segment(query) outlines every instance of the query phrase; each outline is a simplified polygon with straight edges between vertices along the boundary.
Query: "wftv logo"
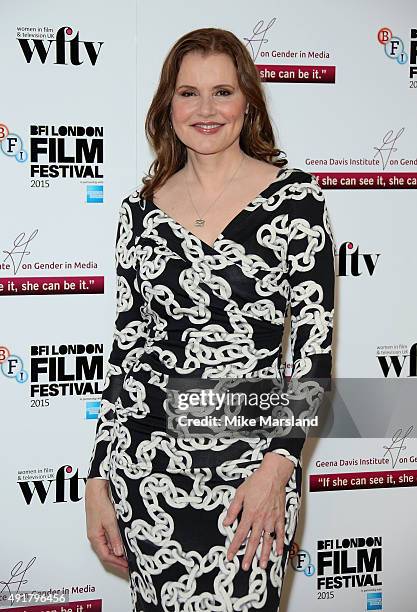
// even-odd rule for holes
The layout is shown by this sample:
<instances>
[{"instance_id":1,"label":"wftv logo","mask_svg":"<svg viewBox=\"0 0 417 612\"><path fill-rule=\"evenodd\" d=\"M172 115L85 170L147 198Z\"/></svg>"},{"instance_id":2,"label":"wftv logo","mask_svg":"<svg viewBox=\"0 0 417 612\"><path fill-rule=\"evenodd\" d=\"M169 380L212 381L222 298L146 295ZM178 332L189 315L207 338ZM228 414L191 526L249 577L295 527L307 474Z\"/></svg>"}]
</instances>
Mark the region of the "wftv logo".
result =
<instances>
[{"instance_id":1,"label":"wftv logo","mask_svg":"<svg viewBox=\"0 0 417 612\"><path fill-rule=\"evenodd\" d=\"M27 505L30 505L36 496L43 505L47 500L56 503L77 502L84 498L79 493L79 483L81 479L85 487L86 478L83 478L78 475L78 468L73 474L73 467L69 465L63 465L58 470L54 478L48 478L48 473L52 471L46 468L43 470L33 470L39 473L39 479L34 478L30 480L19 480L17 483L20 488ZM21 471L21 478L28 473ZM69 478L65 477L70 474Z\"/></svg>"},{"instance_id":2,"label":"wftv logo","mask_svg":"<svg viewBox=\"0 0 417 612\"><path fill-rule=\"evenodd\" d=\"M389 354L390 346L382 346L378 347L378 352L383 353L377 356L381 369L385 378L389 376L392 367L394 376L395 377L399 378L403 375L406 377L417 377L417 343L414 343L410 348L409 352L405 353L403 348L400 347L402 354L395 354L399 352L395 346L391 346L392 354ZM408 361L408 372L404 375L405 366L407 359Z\"/></svg>"},{"instance_id":3,"label":"wftv logo","mask_svg":"<svg viewBox=\"0 0 417 612\"><path fill-rule=\"evenodd\" d=\"M23 360L19 356L15 354L11 354L8 348L0 345L0 369L3 375L10 379L14 379L19 383L25 383L28 379L28 372L24 368Z\"/></svg>"},{"instance_id":4,"label":"wftv logo","mask_svg":"<svg viewBox=\"0 0 417 612\"><path fill-rule=\"evenodd\" d=\"M85 61L80 56L85 57L87 56L93 66L96 64L98 56L100 52L103 41L96 43L89 41L80 40L78 31L72 39L67 39L66 36L71 36L74 32L72 28L68 26L63 26L57 32L54 40L42 40L38 38L28 39L17 39L19 43L27 63L31 62L36 53L43 65L50 55L52 47L54 51L54 60L53 64L67 65L65 64L80 65ZM37 28L39 32L44 32L48 37L48 29ZM98 51L95 47L95 44L99 44Z\"/></svg>"},{"instance_id":5,"label":"wftv logo","mask_svg":"<svg viewBox=\"0 0 417 612\"><path fill-rule=\"evenodd\" d=\"M381 254L359 253L359 247L353 250L354 246L352 242L345 242L340 245L338 256L338 276L360 276L365 272L372 276L375 270L378 259Z\"/></svg>"}]
</instances>

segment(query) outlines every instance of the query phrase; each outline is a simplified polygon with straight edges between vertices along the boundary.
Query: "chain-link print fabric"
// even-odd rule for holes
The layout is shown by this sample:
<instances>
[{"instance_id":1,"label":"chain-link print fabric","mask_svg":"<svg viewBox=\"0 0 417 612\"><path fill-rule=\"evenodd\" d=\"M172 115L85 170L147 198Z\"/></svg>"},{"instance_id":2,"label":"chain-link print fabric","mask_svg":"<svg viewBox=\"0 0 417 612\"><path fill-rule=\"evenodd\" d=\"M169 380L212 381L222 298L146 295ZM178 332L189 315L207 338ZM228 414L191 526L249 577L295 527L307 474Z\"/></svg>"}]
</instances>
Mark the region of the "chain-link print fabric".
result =
<instances>
[{"instance_id":1,"label":"chain-link print fabric","mask_svg":"<svg viewBox=\"0 0 417 612\"><path fill-rule=\"evenodd\" d=\"M294 380L306 376L330 379L334 297L334 266L335 246L324 195L314 176L298 168L286 168L229 223L211 247L135 191L122 201L116 240L117 309L112 350L109 359L88 476L108 479L129 566L133 611L277 611L290 548L296 528L301 495L303 437L241 438L176 438L167 434L164 421L169 409L166 390L170 375L208 378L283 377L282 340L285 317L290 314ZM276 556L273 550L267 568L259 568L260 545L248 572L241 569L245 545L230 563L225 557L238 523L223 528L222 521L237 487L258 468L268 450L288 457L296 466L286 488L284 555Z\"/></svg>"}]
</instances>

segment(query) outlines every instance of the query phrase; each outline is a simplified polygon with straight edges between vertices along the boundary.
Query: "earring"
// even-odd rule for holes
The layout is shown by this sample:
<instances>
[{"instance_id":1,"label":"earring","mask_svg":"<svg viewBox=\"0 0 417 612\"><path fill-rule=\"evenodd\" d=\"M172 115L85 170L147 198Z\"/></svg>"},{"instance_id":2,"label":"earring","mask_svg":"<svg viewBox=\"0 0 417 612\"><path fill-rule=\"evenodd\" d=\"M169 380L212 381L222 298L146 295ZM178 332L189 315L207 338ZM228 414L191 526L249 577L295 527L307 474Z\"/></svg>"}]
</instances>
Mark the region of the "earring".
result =
<instances>
[{"instance_id":1,"label":"earring","mask_svg":"<svg viewBox=\"0 0 417 612\"><path fill-rule=\"evenodd\" d=\"M246 107L245 114L248 114L249 108L249 102Z\"/></svg>"}]
</instances>

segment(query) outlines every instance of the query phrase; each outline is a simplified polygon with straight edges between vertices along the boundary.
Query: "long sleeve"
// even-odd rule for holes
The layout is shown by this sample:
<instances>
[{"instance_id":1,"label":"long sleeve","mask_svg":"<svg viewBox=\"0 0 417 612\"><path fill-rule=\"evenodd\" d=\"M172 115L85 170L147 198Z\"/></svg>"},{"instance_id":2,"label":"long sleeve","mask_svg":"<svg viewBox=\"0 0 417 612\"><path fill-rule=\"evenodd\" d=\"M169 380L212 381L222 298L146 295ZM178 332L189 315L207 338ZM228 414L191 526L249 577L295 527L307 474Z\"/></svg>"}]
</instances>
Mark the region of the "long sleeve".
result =
<instances>
[{"instance_id":1,"label":"long sleeve","mask_svg":"<svg viewBox=\"0 0 417 612\"><path fill-rule=\"evenodd\" d=\"M112 349L106 365L106 372L101 401L99 415L96 427L94 443L89 465L87 478L100 478L108 480L109 462L115 414L124 379L134 362L140 358L147 338L146 325L142 317L141 308L143 304L143 298L138 290L136 276L136 266L134 220L133 204L127 198L122 201L119 213L115 247L115 262L117 279L116 302L116 318L114 328Z\"/></svg>"},{"instance_id":2,"label":"long sleeve","mask_svg":"<svg viewBox=\"0 0 417 612\"><path fill-rule=\"evenodd\" d=\"M289 401L284 416L305 417L312 417L316 415L324 395L324 391L330 390L332 362L332 343L335 277L335 245L324 195L314 176L303 172L305 180L296 184L289 202L287 257L287 269L288 291L287 312L290 307L291 337L291 347L293 367L287 390ZM297 466L300 460L307 432L302 427L297 427L284 436L273 436L267 450L286 456Z\"/></svg>"}]
</instances>

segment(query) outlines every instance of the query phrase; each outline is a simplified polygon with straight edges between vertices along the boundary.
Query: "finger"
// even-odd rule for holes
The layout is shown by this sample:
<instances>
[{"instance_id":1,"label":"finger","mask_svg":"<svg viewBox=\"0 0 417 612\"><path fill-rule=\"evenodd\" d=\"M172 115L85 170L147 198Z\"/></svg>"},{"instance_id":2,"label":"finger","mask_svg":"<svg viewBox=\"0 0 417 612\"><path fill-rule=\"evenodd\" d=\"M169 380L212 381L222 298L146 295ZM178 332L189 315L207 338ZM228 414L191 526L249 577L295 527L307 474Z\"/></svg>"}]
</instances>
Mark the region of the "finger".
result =
<instances>
[{"instance_id":1,"label":"finger","mask_svg":"<svg viewBox=\"0 0 417 612\"><path fill-rule=\"evenodd\" d=\"M248 541L245 554L242 563L242 568L245 570L249 569L251 563L254 555L259 545L262 532L263 528L261 523L257 523L252 525L251 534Z\"/></svg>"},{"instance_id":2,"label":"finger","mask_svg":"<svg viewBox=\"0 0 417 612\"><path fill-rule=\"evenodd\" d=\"M124 549L122 544L122 540L120 534L116 520L111 522L111 523L104 525L104 530L105 528L108 543L110 548L114 555L120 557L124 557L125 555Z\"/></svg>"},{"instance_id":3,"label":"finger","mask_svg":"<svg viewBox=\"0 0 417 612\"><path fill-rule=\"evenodd\" d=\"M270 528L269 527L264 530L262 537L263 542L262 543L262 547L260 559L260 564L261 568L265 569L270 558L271 551L274 540L274 536L270 536L269 533L274 531L276 527Z\"/></svg>"},{"instance_id":4,"label":"finger","mask_svg":"<svg viewBox=\"0 0 417 612\"><path fill-rule=\"evenodd\" d=\"M229 506L225 517L223 521L223 526L230 525L228 524L233 523L242 508L243 501L243 497L236 491L235 495L231 502Z\"/></svg>"},{"instance_id":5,"label":"finger","mask_svg":"<svg viewBox=\"0 0 417 612\"><path fill-rule=\"evenodd\" d=\"M128 563L125 558L114 555L108 544L105 534L104 533L97 536L90 538L91 543L93 548L97 555L103 563L108 563L117 567L124 568L128 568Z\"/></svg>"},{"instance_id":6,"label":"finger","mask_svg":"<svg viewBox=\"0 0 417 612\"><path fill-rule=\"evenodd\" d=\"M284 542L285 528L285 515L281 512L277 519L275 529L276 533L275 546L277 555L282 555L283 553Z\"/></svg>"},{"instance_id":7,"label":"finger","mask_svg":"<svg viewBox=\"0 0 417 612\"><path fill-rule=\"evenodd\" d=\"M115 555L113 549L108 533L111 528L102 524L99 530L89 534L89 539L94 550L99 557L101 561L112 563L117 560L117 565L121 565L123 567L127 567L127 560L124 554L121 556Z\"/></svg>"},{"instance_id":8,"label":"finger","mask_svg":"<svg viewBox=\"0 0 417 612\"><path fill-rule=\"evenodd\" d=\"M247 516L243 515L239 523L232 541L227 552L227 559L232 560L234 556L239 549L245 539L247 538L252 522Z\"/></svg>"},{"instance_id":9,"label":"finger","mask_svg":"<svg viewBox=\"0 0 417 612\"><path fill-rule=\"evenodd\" d=\"M285 519L286 497L286 493L285 489L281 489L277 497L277 510L275 522L275 530L276 534L275 539L275 549L277 556L282 555L283 551L285 530Z\"/></svg>"},{"instance_id":10,"label":"finger","mask_svg":"<svg viewBox=\"0 0 417 612\"><path fill-rule=\"evenodd\" d=\"M128 563L126 559L119 557L116 556L109 552L107 557L103 559L103 563L108 564L124 571L128 571Z\"/></svg>"},{"instance_id":11,"label":"finger","mask_svg":"<svg viewBox=\"0 0 417 612\"><path fill-rule=\"evenodd\" d=\"M127 559L123 556L122 557L115 555L113 551L112 551L107 544L107 550L102 549L101 558L102 562L107 563L114 566L122 568L128 568L128 563Z\"/></svg>"}]
</instances>

